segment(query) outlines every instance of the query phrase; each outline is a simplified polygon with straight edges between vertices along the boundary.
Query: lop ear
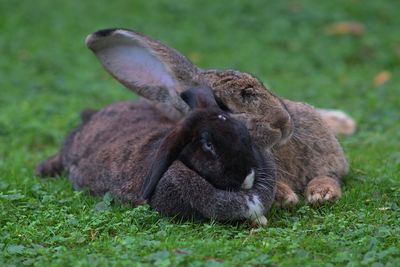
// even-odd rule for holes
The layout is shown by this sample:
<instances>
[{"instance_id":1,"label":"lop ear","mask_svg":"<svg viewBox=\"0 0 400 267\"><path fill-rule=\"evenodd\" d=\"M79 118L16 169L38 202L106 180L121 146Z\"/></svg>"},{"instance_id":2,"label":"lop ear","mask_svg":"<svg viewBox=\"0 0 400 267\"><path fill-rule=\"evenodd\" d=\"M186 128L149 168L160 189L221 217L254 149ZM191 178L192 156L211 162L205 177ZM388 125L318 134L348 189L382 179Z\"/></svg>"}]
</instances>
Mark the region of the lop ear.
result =
<instances>
[{"instance_id":1,"label":"lop ear","mask_svg":"<svg viewBox=\"0 0 400 267\"><path fill-rule=\"evenodd\" d=\"M193 87L181 93L181 98L188 104L191 109L199 108L203 108L218 107L218 105L214 95L213 91L210 87L206 86L196 86L198 87Z\"/></svg>"},{"instance_id":2,"label":"lop ear","mask_svg":"<svg viewBox=\"0 0 400 267\"><path fill-rule=\"evenodd\" d=\"M86 44L94 53L107 71L114 77L129 89L148 99L153 100L171 105L181 113L186 114L189 109L185 102L180 98L178 94L188 87L194 84L194 78L199 69L194 65L185 57L175 50L166 46L160 42L133 31L122 29L104 29L90 34L86 39Z\"/></svg>"},{"instance_id":3,"label":"lop ear","mask_svg":"<svg viewBox=\"0 0 400 267\"><path fill-rule=\"evenodd\" d=\"M171 132L171 133L164 138L151 164L149 172L144 181L141 193L144 200L148 200L152 195L159 181L163 175L167 170L172 163L176 160L183 149L189 142L191 139L193 129L188 125L180 125Z\"/></svg>"}]
</instances>

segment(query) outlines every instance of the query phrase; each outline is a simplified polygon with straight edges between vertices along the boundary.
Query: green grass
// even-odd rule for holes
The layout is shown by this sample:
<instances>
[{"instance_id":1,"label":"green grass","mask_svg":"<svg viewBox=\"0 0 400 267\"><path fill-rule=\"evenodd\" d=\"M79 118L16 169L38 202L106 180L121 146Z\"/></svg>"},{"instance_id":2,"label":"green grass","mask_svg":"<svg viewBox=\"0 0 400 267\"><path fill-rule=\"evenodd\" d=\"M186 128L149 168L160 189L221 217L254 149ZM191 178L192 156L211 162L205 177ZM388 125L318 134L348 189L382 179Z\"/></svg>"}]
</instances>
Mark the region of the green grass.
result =
<instances>
[{"instance_id":1,"label":"green grass","mask_svg":"<svg viewBox=\"0 0 400 267\"><path fill-rule=\"evenodd\" d=\"M316 1L241 1L235 0L198 2L194 1L104 1L0 0L0 265L73 266L130 266L134 265L229 266L257 265L302 266L338 265L343 266L400 266L400 33L400 1ZM41 180L32 174L36 163L57 150L67 132L78 124L78 112L85 107L99 108L114 101L134 98L129 92L109 77L83 43L84 37L97 29L117 26L135 29L162 40L190 57L201 67L235 68L255 74L281 96L310 103L316 106L342 109L354 116L358 123L358 132L353 136L341 140L351 163L351 172L344 180L343 198L335 204L314 209L302 204L291 210L273 209L269 215L270 226L252 231L245 225L225 225L213 222L199 223L173 221L143 207L135 208L90 196L82 192L74 192L66 179ZM326 26L339 21L358 21L364 25L365 33L359 36L326 34ZM381 86L374 85L374 77L384 69L391 73L391 79Z\"/></svg>"}]
</instances>

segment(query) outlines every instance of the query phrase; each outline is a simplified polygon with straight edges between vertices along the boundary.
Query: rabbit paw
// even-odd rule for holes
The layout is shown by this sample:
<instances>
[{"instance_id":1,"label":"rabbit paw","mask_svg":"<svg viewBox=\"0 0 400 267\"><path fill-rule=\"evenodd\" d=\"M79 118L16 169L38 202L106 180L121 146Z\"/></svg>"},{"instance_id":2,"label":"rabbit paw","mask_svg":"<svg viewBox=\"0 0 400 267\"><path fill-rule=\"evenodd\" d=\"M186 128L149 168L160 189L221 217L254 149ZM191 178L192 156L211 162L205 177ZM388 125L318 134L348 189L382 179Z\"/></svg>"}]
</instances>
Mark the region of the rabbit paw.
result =
<instances>
[{"instance_id":1,"label":"rabbit paw","mask_svg":"<svg viewBox=\"0 0 400 267\"><path fill-rule=\"evenodd\" d=\"M296 205L299 201L299 199L297 195L286 183L278 181L277 186L277 191L275 197L275 205L281 207L291 207Z\"/></svg>"},{"instance_id":2,"label":"rabbit paw","mask_svg":"<svg viewBox=\"0 0 400 267\"><path fill-rule=\"evenodd\" d=\"M306 201L311 204L320 204L327 201L335 201L341 197L341 189L338 181L332 178L325 176L317 177L311 180L308 184L305 193Z\"/></svg>"},{"instance_id":3,"label":"rabbit paw","mask_svg":"<svg viewBox=\"0 0 400 267\"><path fill-rule=\"evenodd\" d=\"M247 212L246 217L249 220L252 227L266 225L268 221L264 215L265 209L258 196L256 195L251 195L253 196L248 196L246 200L248 208Z\"/></svg>"},{"instance_id":4,"label":"rabbit paw","mask_svg":"<svg viewBox=\"0 0 400 267\"><path fill-rule=\"evenodd\" d=\"M268 221L266 217L265 216L262 216L258 217L256 219L252 219L250 222L250 226L253 228L261 227L262 226L266 226L268 223Z\"/></svg>"}]
</instances>

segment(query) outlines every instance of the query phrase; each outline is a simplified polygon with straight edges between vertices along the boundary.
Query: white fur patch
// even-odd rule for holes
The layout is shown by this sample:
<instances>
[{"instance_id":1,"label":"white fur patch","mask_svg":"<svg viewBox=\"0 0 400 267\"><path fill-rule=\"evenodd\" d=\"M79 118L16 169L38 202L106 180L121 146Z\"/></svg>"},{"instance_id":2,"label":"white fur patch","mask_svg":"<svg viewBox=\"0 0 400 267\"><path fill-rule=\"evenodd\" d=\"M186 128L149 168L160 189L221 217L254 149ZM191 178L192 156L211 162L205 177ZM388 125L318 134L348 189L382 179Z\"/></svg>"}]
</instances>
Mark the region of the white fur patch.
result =
<instances>
[{"instance_id":1,"label":"white fur patch","mask_svg":"<svg viewBox=\"0 0 400 267\"><path fill-rule=\"evenodd\" d=\"M250 197L247 196L246 198L246 202L248 207L248 211L247 212L246 217L252 220L256 220L264 215L264 207L262 203L260 201L258 196L254 194L251 200Z\"/></svg>"},{"instance_id":2,"label":"white fur patch","mask_svg":"<svg viewBox=\"0 0 400 267\"><path fill-rule=\"evenodd\" d=\"M254 169L251 169L251 171L246 177L241 187L243 189L250 189L252 188L254 183L255 175Z\"/></svg>"},{"instance_id":3,"label":"white fur patch","mask_svg":"<svg viewBox=\"0 0 400 267\"><path fill-rule=\"evenodd\" d=\"M328 125L335 133L336 134L341 134L350 135L354 133L356 129L356 124L354 120L348 115L342 111L338 110L337 110L318 109L318 111L324 120Z\"/></svg>"},{"instance_id":4,"label":"white fur patch","mask_svg":"<svg viewBox=\"0 0 400 267\"><path fill-rule=\"evenodd\" d=\"M218 115L218 119L225 121L226 121L227 118L226 117L222 115Z\"/></svg>"},{"instance_id":5,"label":"white fur patch","mask_svg":"<svg viewBox=\"0 0 400 267\"><path fill-rule=\"evenodd\" d=\"M260 216L262 217L258 217L254 223L257 223L259 225L267 225L268 221L266 217L264 216Z\"/></svg>"}]
</instances>

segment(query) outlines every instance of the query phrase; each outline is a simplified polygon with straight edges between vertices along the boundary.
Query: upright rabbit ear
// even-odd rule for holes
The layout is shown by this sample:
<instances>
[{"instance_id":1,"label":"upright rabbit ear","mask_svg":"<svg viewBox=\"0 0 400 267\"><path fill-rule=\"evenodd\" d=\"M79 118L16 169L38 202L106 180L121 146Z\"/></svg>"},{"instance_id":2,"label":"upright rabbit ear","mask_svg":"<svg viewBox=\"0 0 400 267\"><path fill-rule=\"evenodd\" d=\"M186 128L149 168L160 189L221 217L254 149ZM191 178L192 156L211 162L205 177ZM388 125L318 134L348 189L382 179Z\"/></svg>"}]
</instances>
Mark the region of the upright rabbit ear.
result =
<instances>
[{"instance_id":1,"label":"upright rabbit ear","mask_svg":"<svg viewBox=\"0 0 400 267\"><path fill-rule=\"evenodd\" d=\"M193 87L181 93L181 98L188 104L191 109L200 108L218 107L218 105L214 95L213 91L210 87L206 86L196 86L198 87Z\"/></svg>"},{"instance_id":2,"label":"upright rabbit ear","mask_svg":"<svg viewBox=\"0 0 400 267\"><path fill-rule=\"evenodd\" d=\"M86 44L95 54L106 70L125 86L142 96L148 99L153 100L171 105L183 114L188 112L188 107L177 94L193 84L193 80L199 69L194 65L185 57L175 50L166 46L160 42L133 31L122 29L105 29L90 34L86 39Z\"/></svg>"},{"instance_id":3,"label":"upright rabbit ear","mask_svg":"<svg viewBox=\"0 0 400 267\"><path fill-rule=\"evenodd\" d=\"M144 181L144 183L141 191L143 199L148 200L152 195L159 181L163 175L167 170L172 163L176 160L183 149L190 141L192 136L192 125L185 124L187 125L180 125L176 128L167 136L163 140L151 164L149 172Z\"/></svg>"}]
</instances>

